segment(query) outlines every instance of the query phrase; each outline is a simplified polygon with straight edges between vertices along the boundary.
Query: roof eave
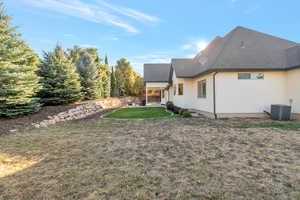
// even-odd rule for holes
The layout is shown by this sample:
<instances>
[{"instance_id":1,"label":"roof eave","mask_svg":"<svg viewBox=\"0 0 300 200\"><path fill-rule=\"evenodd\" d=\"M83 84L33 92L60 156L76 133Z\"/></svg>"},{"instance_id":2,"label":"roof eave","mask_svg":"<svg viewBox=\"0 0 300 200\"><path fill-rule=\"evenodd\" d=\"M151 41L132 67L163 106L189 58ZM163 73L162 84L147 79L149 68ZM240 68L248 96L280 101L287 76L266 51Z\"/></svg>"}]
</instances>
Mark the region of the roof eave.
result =
<instances>
[{"instance_id":1,"label":"roof eave","mask_svg":"<svg viewBox=\"0 0 300 200\"><path fill-rule=\"evenodd\" d=\"M288 67L287 70L289 70L300 69L300 65L298 66Z\"/></svg>"},{"instance_id":2,"label":"roof eave","mask_svg":"<svg viewBox=\"0 0 300 200\"><path fill-rule=\"evenodd\" d=\"M147 83L147 82L156 83L169 83L169 81L143 81Z\"/></svg>"},{"instance_id":3,"label":"roof eave","mask_svg":"<svg viewBox=\"0 0 300 200\"><path fill-rule=\"evenodd\" d=\"M248 72L263 71L285 71L300 68L300 66L296 66L298 67L284 68L279 68L275 69L265 68L242 68L244 69L239 68L221 69L215 69L207 70L197 74L188 76L175 76L178 78L194 78L205 75L210 73L217 72L245 72L250 71Z\"/></svg>"}]
</instances>

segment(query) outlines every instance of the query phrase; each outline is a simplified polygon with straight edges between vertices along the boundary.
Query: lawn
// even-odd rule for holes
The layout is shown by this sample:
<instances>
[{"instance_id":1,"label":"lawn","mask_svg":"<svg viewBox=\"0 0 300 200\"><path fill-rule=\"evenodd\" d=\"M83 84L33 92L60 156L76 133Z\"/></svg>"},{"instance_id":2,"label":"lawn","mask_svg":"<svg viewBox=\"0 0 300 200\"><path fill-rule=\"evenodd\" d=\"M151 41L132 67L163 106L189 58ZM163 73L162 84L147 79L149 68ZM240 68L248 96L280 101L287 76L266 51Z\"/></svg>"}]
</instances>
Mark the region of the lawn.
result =
<instances>
[{"instance_id":1,"label":"lawn","mask_svg":"<svg viewBox=\"0 0 300 200\"><path fill-rule=\"evenodd\" d=\"M291 122L287 121L288 122L283 122L277 121L279 122L271 122L261 123L260 125L261 127L272 128L276 128L288 130L299 130L300 132L300 123L295 122Z\"/></svg>"},{"instance_id":2,"label":"lawn","mask_svg":"<svg viewBox=\"0 0 300 200\"><path fill-rule=\"evenodd\" d=\"M280 200L300 198L300 136L299 131L276 128L262 128L257 125L266 121L240 120L213 120L193 118L185 119L178 117L144 120L107 120L98 118L58 124L52 127L0 136L0 200L37 200L42 199L65 200L78 199L95 200L102 199L125 200L138 199L145 200L160 199L180 200L263 199L276 199Z\"/></svg>"},{"instance_id":3,"label":"lawn","mask_svg":"<svg viewBox=\"0 0 300 200\"><path fill-rule=\"evenodd\" d=\"M122 108L104 116L104 118L108 118L125 119L139 119L156 118L169 117L173 115L169 112L165 110L167 109L156 107L142 107L140 108Z\"/></svg>"}]
</instances>

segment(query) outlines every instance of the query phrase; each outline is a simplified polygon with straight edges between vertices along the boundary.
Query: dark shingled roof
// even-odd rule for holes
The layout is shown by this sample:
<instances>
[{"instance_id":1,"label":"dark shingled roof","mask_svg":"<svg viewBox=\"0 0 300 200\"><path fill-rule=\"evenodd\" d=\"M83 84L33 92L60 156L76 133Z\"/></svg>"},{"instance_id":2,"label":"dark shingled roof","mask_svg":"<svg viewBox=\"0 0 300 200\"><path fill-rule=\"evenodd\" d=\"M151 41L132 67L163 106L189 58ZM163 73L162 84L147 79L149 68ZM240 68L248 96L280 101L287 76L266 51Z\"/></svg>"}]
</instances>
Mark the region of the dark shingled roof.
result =
<instances>
[{"instance_id":1,"label":"dark shingled roof","mask_svg":"<svg viewBox=\"0 0 300 200\"><path fill-rule=\"evenodd\" d=\"M223 71L262 70L266 71L281 70L286 70L298 67L300 67L300 44L295 42L290 41L259 32L242 27L236 27L236 28L223 37L217 37L208 45L206 49L201 52L192 59L172 59L172 68L174 68L176 76L179 78L192 78L205 73Z\"/></svg>"},{"instance_id":2,"label":"dark shingled roof","mask_svg":"<svg viewBox=\"0 0 300 200\"><path fill-rule=\"evenodd\" d=\"M144 81L147 82L170 82L171 78L171 72L172 72L171 68L171 64L144 64Z\"/></svg>"},{"instance_id":3,"label":"dark shingled roof","mask_svg":"<svg viewBox=\"0 0 300 200\"><path fill-rule=\"evenodd\" d=\"M300 65L300 46L294 46L296 47L292 47L286 50L287 56L287 66L288 68L292 68L299 67Z\"/></svg>"}]
</instances>

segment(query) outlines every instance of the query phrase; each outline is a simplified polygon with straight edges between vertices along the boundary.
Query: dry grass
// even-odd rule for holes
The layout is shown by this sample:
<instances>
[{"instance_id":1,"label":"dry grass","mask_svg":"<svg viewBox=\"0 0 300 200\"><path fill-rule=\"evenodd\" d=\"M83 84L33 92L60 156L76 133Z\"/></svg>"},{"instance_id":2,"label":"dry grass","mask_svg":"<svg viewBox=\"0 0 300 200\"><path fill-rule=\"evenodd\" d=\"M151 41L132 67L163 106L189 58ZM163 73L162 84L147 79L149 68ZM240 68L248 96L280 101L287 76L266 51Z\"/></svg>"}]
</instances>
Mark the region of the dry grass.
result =
<instances>
[{"instance_id":1,"label":"dry grass","mask_svg":"<svg viewBox=\"0 0 300 200\"><path fill-rule=\"evenodd\" d=\"M242 122L238 120L215 121L196 119L169 118L156 120L102 120L60 124L49 128L34 130L30 132L7 135L0 138L0 200L15 199L29 200L40 199L85 199L89 200L108 199L140 199L144 200L149 199L205 199L209 200L230 199L300 199L300 136L299 131L264 128L249 125L252 121Z\"/></svg>"}]
</instances>

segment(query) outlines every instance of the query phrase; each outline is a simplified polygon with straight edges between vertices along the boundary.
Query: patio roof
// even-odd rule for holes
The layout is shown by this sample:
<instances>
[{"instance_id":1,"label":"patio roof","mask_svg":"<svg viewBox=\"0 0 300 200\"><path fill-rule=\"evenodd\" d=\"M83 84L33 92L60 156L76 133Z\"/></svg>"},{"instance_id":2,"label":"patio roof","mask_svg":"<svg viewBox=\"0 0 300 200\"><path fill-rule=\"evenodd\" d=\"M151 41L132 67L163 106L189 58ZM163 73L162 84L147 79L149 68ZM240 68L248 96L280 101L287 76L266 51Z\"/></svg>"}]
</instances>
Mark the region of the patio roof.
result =
<instances>
[{"instance_id":1,"label":"patio roof","mask_svg":"<svg viewBox=\"0 0 300 200\"><path fill-rule=\"evenodd\" d=\"M165 64L145 64L144 67L144 81L147 82L170 82L172 73L171 64L167 64L167 63Z\"/></svg>"}]
</instances>

